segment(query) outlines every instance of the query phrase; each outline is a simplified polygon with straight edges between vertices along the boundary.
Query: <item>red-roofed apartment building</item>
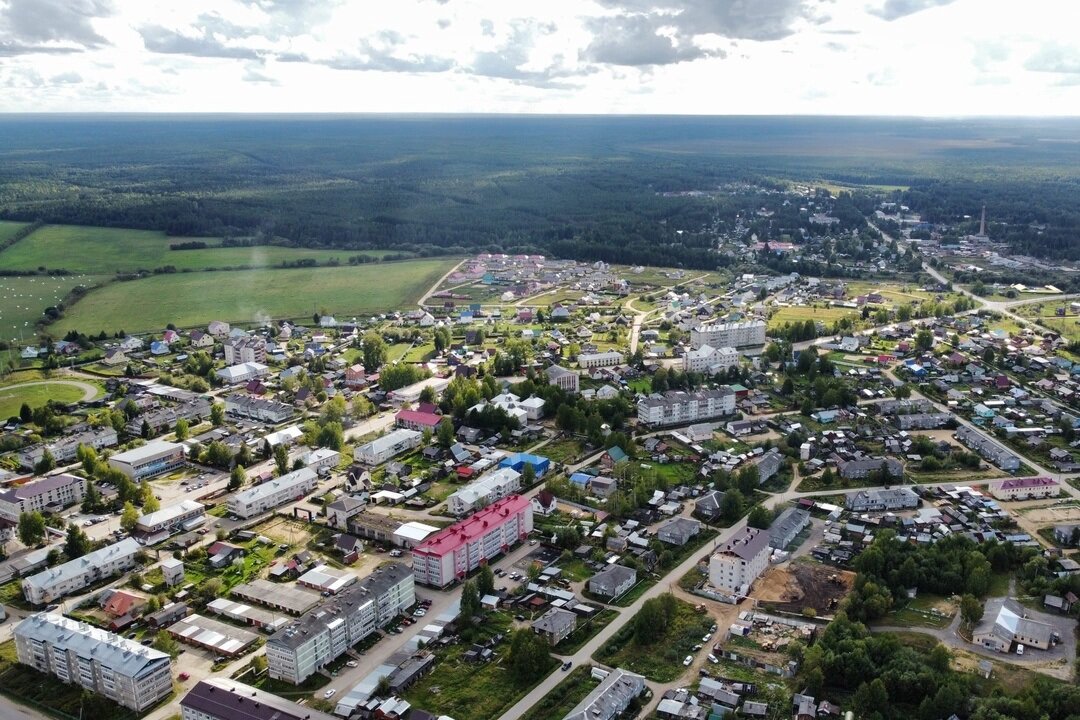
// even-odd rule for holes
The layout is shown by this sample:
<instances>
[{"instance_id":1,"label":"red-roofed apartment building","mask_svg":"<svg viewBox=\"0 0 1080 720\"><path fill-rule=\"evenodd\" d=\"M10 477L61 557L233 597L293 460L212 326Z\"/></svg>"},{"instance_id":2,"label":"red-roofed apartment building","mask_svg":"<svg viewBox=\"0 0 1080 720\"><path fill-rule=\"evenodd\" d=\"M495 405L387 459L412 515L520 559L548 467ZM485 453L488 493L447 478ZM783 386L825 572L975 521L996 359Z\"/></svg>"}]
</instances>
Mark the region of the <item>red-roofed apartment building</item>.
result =
<instances>
[{"instance_id":1,"label":"red-roofed apartment building","mask_svg":"<svg viewBox=\"0 0 1080 720\"><path fill-rule=\"evenodd\" d=\"M400 410L395 417L395 424L399 427L418 431L422 431L426 428L434 431L444 417L430 412L425 412L418 410Z\"/></svg>"},{"instance_id":2,"label":"red-roofed apartment building","mask_svg":"<svg viewBox=\"0 0 1080 720\"><path fill-rule=\"evenodd\" d=\"M466 519L446 528L427 539L412 550L413 566L416 582L437 587L445 587L503 552L526 537L533 527L532 505L529 499L515 494L502 499L483 509Z\"/></svg>"}]
</instances>

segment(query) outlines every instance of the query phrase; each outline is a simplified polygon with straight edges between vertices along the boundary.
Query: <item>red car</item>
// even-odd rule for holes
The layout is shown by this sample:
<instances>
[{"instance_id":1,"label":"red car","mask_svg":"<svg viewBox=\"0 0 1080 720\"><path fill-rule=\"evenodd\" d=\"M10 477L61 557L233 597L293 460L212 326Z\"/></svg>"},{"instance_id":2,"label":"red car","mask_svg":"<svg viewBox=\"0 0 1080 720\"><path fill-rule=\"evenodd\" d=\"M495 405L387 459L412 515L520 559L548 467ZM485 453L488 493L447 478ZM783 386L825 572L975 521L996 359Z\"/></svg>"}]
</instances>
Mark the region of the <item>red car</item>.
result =
<instances>
[{"instance_id":1,"label":"red car","mask_svg":"<svg viewBox=\"0 0 1080 720\"><path fill-rule=\"evenodd\" d=\"M183 672L178 675L178 679L181 681L185 681L189 679L190 675L186 672Z\"/></svg>"}]
</instances>

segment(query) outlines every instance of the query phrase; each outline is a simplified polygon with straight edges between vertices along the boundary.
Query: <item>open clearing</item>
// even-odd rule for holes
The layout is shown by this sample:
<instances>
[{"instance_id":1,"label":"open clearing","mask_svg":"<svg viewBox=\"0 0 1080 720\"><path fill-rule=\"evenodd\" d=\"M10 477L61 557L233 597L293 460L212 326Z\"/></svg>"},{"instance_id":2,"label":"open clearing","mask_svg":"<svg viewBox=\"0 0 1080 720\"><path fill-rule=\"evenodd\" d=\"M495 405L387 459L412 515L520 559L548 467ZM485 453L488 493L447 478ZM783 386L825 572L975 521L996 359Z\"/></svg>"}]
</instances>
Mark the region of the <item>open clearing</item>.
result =
<instances>
[{"instance_id":1,"label":"open clearing","mask_svg":"<svg viewBox=\"0 0 1080 720\"><path fill-rule=\"evenodd\" d=\"M102 330L111 333L122 329L130 333L161 330L170 322L180 327L202 326L215 318L239 324L261 322L269 318L309 318L313 312L325 311L343 318L403 308L415 302L457 260L448 258L344 267L250 270L244 271L166 274L131 281L115 282L90 293L67 311L66 316L49 328L54 336L61 336L71 329L96 333Z\"/></svg>"},{"instance_id":2,"label":"open clearing","mask_svg":"<svg viewBox=\"0 0 1080 720\"><path fill-rule=\"evenodd\" d=\"M8 386L0 388L0 420L19 415L20 406L25 402L32 408L42 406L50 400L67 403L91 400L102 394L101 389L91 383L66 380L57 380L53 381L40 381L19 385Z\"/></svg>"},{"instance_id":3,"label":"open clearing","mask_svg":"<svg viewBox=\"0 0 1080 720\"><path fill-rule=\"evenodd\" d=\"M34 325L42 316L45 309L60 302L72 288L78 285L90 286L97 283L100 278L90 276L79 275L59 277L42 276L28 277L0 277L0 339L7 340L18 339L21 331L27 340L34 335L35 330ZM0 265L3 265L3 256L7 254L3 252L0 256Z\"/></svg>"},{"instance_id":4,"label":"open clearing","mask_svg":"<svg viewBox=\"0 0 1080 720\"><path fill-rule=\"evenodd\" d=\"M755 586L752 596L760 602L774 605L779 609L797 613L802 612L804 608L812 608L820 615L831 615L840 599L849 593L854 583L855 573L841 570L814 563L793 562L786 565L770 567Z\"/></svg>"},{"instance_id":5,"label":"open clearing","mask_svg":"<svg viewBox=\"0 0 1080 720\"><path fill-rule=\"evenodd\" d=\"M835 321L845 318L857 319L859 315L857 311L844 308L829 308L804 306L796 307L782 307L771 316L768 323L768 329L772 330L783 327L786 323L803 322L807 320L811 320L824 323L829 328Z\"/></svg>"},{"instance_id":6,"label":"open clearing","mask_svg":"<svg viewBox=\"0 0 1080 720\"><path fill-rule=\"evenodd\" d=\"M179 270L189 269L196 270L238 267L267 267L279 265L283 262L309 258L324 263L335 257L344 265L350 255L385 255L388 251L326 250L271 246L239 247L218 247L222 241L218 238L172 237L157 231L63 225L47 225L0 253L0 265L8 269L33 270L40 267L63 268L71 271L98 274L152 270L159 267L173 266ZM201 240L212 247L193 250L170 250L170 245ZM4 231L0 227L0 240Z\"/></svg>"}]
</instances>

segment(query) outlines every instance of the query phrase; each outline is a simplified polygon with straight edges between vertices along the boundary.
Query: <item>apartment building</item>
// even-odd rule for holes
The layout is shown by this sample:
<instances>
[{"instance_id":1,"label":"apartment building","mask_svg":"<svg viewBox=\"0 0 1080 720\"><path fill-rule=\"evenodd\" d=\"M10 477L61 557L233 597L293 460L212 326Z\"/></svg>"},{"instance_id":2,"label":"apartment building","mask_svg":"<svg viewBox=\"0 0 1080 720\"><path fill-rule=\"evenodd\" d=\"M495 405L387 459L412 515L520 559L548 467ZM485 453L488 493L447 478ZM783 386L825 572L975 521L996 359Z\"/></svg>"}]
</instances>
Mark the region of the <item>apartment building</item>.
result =
<instances>
[{"instance_id":1,"label":"apartment building","mask_svg":"<svg viewBox=\"0 0 1080 720\"><path fill-rule=\"evenodd\" d=\"M38 613L23 620L14 630L17 657L20 663L58 678L66 683L76 684L93 693L106 697L119 705L141 713L172 692L171 660L167 654L95 627L52 613Z\"/></svg>"},{"instance_id":2,"label":"apartment building","mask_svg":"<svg viewBox=\"0 0 1080 720\"><path fill-rule=\"evenodd\" d=\"M423 541L412 549L413 566L417 582L442 588L461 578L484 562L496 557L527 536L533 527L532 506L528 498L518 495L510 495L477 512L470 517L442 530Z\"/></svg>"},{"instance_id":3,"label":"apartment building","mask_svg":"<svg viewBox=\"0 0 1080 720\"><path fill-rule=\"evenodd\" d=\"M226 341L223 346L226 365L235 365L245 363L265 363L267 357L266 340L260 337L250 336L240 336Z\"/></svg>"},{"instance_id":4,"label":"apartment building","mask_svg":"<svg viewBox=\"0 0 1080 720\"><path fill-rule=\"evenodd\" d=\"M623 364L625 359L622 353L615 351L605 351L607 352L589 353L582 353L577 356L577 361L580 368L587 369L602 367L610 367Z\"/></svg>"},{"instance_id":5,"label":"apartment building","mask_svg":"<svg viewBox=\"0 0 1080 720\"><path fill-rule=\"evenodd\" d=\"M876 488L867 490L853 492L848 494L845 499L845 505L848 510L855 512L892 511L917 508L919 504L919 497L911 490L907 488Z\"/></svg>"},{"instance_id":6,"label":"apartment building","mask_svg":"<svg viewBox=\"0 0 1080 720\"><path fill-rule=\"evenodd\" d=\"M272 509L289 501L298 499L316 489L318 482L318 476L315 470L305 467L234 494L228 501L229 511L244 519L252 517Z\"/></svg>"},{"instance_id":7,"label":"apartment building","mask_svg":"<svg viewBox=\"0 0 1080 720\"><path fill-rule=\"evenodd\" d=\"M995 465L1006 472L1011 472L1019 469L1021 462L1018 456L976 430L963 424L956 432L956 438L985 460Z\"/></svg>"},{"instance_id":8,"label":"apartment building","mask_svg":"<svg viewBox=\"0 0 1080 720\"><path fill-rule=\"evenodd\" d=\"M16 486L12 486L0 493L0 519L17 524L20 513L33 512L57 511L80 502L84 497L86 490L86 479L68 474L58 474Z\"/></svg>"},{"instance_id":9,"label":"apartment building","mask_svg":"<svg viewBox=\"0 0 1080 720\"><path fill-rule=\"evenodd\" d=\"M225 412L231 416L252 419L273 424L284 422L293 416L296 409L291 405L273 400L245 395L237 394L228 396L224 400Z\"/></svg>"},{"instance_id":10,"label":"apartment building","mask_svg":"<svg viewBox=\"0 0 1080 720\"><path fill-rule=\"evenodd\" d=\"M396 616L415 603L414 572L402 563L391 563L378 569L359 582L343 590L330 601L314 608L271 637L265 645L270 677L298 685L344 653L350 647L390 622Z\"/></svg>"},{"instance_id":11,"label":"apartment building","mask_svg":"<svg viewBox=\"0 0 1080 720\"><path fill-rule=\"evenodd\" d=\"M1030 477L1026 478L1010 478L990 483L989 488L991 494L995 499L1003 500L1040 499L1059 496L1061 488L1059 482L1049 477Z\"/></svg>"},{"instance_id":12,"label":"apartment building","mask_svg":"<svg viewBox=\"0 0 1080 720\"><path fill-rule=\"evenodd\" d=\"M125 571L135 566L136 556L141 550L139 543L130 537L105 547L78 558L42 571L23 580L22 587L25 600L34 605L45 604L88 586L97 581Z\"/></svg>"},{"instance_id":13,"label":"apartment building","mask_svg":"<svg viewBox=\"0 0 1080 720\"><path fill-rule=\"evenodd\" d=\"M138 518L135 528L136 532L147 535L170 530L177 530L188 523L205 517L205 505L192 500L185 500L162 508L154 512L145 514Z\"/></svg>"},{"instance_id":14,"label":"apartment building","mask_svg":"<svg viewBox=\"0 0 1080 720\"><path fill-rule=\"evenodd\" d=\"M308 705L295 702L224 677L207 677L196 684L180 701L181 720L338 720L335 716L311 709Z\"/></svg>"},{"instance_id":15,"label":"apartment building","mask_svg":"<svg viewBox=\"0 0 1080 720\"><path fill-rule=\"evenodd\" d=\"M716 347L733 347L739 349L764 346L765 342L766 330L766 323L760 319L742 322L721 323L702 326L691 331L691 348L698 349L705 345Z\"/></svg>"},{"instance_id":16,"label":"apartment building","mask_svg":"<svg viewBox=\"0 0 1080 720\"><path fill-rule=\"evenodd\" d=\"M493 472L486 474L447 497L447 508L452 515L462 516L480 507L486 506L519 490L521 486L520 480L521 474L510 467L503 467Z\"/></svg>"},{"instance_id":17,"label":"apartment building","mask_svg":"<svg viewBox=\"0 0 1080 720\"><path fill-rule=\"evenodd\" d=\"M746 596L753 582L767 567L771 549L769 545L770 536L768 531L746 527L737 533L726 543L715 551L709 562L709 583L723 594L735 597Z\"/></svg>"},{"instance_id":18,"label":"apartment building","mask_svg":"<svg viewBox=\"0 0 1080 720\"><path fill-rule=\"evenodd\" d=\"M683 357L683 371L714 374L738 365L740 355L734 347L724 347L716 348L707 344L697 349L692 349L686 352Z\"/></svg>"},{"instance_id":19,"label":"apartment building","mask_svg":"<svg viewBox=\"0 0 1080 720\"><path fill-rule=\"evenodd\" d=\"M44 456L46 449L59 465L75 461L78 446L83 445L98 450L118 445L118 437L116 432L111 426L95 429L90 429L83 432L74 433L49 443L38 443L20 450L16 456L22 468L33 469Z\"/></svg>"},{"instance_id":20,"label":"apartment building","mask_svg":"<svg viewBox=\"0 0 1080 720\"><path fill-rule=\"evenodd\" d=\"M404 429L398 429L369 442L354 449L354 460L370 466L375 466L399 454L418 447L422 439L422 433L416 430Z\"/></svg>"},{"instance_id":21,"label":"apartment building","mask_svg":"<svg viewBox=\"0 0 1080 720\"><path fill-rule=\"evenodd\" d=\"M720 417L734 413L736 396L732 389L726 386L712 390L702 390L694 392L674 391L652 395L639 401L637 407L639 421L651 426L664 426L688 424Z\"/></svg>"},{"instance_id":22,"label":"apartment building","mask_svg":"<svg viewBox=\"0 0 1080 720\"><path fill-rule=\"evenodd\" d=\"M137 481L170 471L184 465L186 458L183 445L160 440L153 440L144 445L112 456L107 460L110 466L122 472L130 478Z\"/></svg>"}]
</instances>

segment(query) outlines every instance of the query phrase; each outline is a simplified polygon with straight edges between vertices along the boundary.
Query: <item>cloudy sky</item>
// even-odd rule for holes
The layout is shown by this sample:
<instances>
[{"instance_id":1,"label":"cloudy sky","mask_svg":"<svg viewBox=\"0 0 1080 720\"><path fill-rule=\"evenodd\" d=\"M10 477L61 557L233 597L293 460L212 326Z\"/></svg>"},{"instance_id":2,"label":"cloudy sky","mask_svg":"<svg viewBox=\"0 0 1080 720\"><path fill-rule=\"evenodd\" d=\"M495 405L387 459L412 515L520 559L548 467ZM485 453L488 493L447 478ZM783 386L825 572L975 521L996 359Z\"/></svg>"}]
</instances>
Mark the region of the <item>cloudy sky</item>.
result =
<instances>
[{"instance_id":1,"label":"cloudy sky","mask_svg":"<svg viewBox=\"0 0 1080 720\"><path fill-rule=\"evenodd\" d=\"M457 112L765 114L1080 115L1080 2L1073 0L589 0L0 0L0 111Z\"/></svg>"}]
</instances>

